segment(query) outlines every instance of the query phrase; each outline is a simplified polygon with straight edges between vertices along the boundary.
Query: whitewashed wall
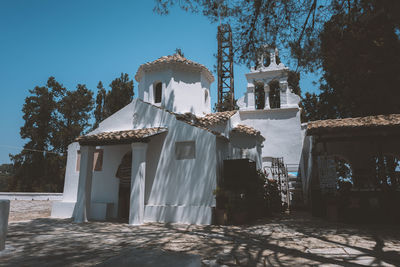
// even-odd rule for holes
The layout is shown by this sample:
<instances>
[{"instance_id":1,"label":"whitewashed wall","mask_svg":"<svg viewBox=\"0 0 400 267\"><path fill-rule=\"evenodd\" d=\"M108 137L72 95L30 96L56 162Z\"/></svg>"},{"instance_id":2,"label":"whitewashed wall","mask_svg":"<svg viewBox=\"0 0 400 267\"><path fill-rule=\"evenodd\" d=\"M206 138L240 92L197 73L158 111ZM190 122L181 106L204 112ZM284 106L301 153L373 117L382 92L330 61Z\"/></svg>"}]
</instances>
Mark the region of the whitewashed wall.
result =
<instances>
[{"instance_id":1,"label":"whitewashed wall","mask_svg":"<svg viewBox=\"0 0 400 267\"><path fill-rule=\"evenodd\" d=\"M98 129L94 130L93 133L154 127L165 127L169 129L168 133L152 137L148 147L146 168L145 195L145 221L175 222L205 224L211 223L211 212L215 202L213 191L216 186L216 136L209 132L189 125L183 122L176 120L175 116L140 100L135 99L127 106L101 123ZM94 172L92 184L92 217L97 218L102 217L95 214L99 208L95 203L113 203L113 216L117 216L118 204L118 191L119 181L115 176L118 167L124 154L130 150L130 145L102 146L104 150L102 171ZM78 172L76 172L76 153L79 147L77 144L72 144L68 153L67 171L64 191L67 197L63 199L64 204L57 202L53 208L52 217L71 217L72 213L71 206L76 201ZM176 141L196 141L196 155L194 159L175 160L175 145Z\"/></svg>"},{"instance_id":2,"label":"whitewashed wall","mask_svg":"<svg viewBox=\"0 0 400 267\"><path fill-rule=\"evenodd\" d=\"M262 152L263 164L272 157L283 157L286 164L299 164L301 155L303 141L302 138L300 118L300 108L280 108L282 109L277 109L246 111L239 110L231 119L233 124L242 124L250 126L260 131L265 140L263 143Z\"/></svg>"},{"instance_id":3,"label":"whitewashed wall","mask_svg":"<svg viewBox=\"0 0 400 267\"><path fill-rule=\"evenodd\" d=\"M195 70L173 67L166 69L156 69L153 71L145 71L139 83L139 98L146 102L161 106L173 112L180 113L190 112L199 116L203 116L203 115L211 112L210 91L210 83L203 73ZM158 82L162 82L162 99L161 104L154 103L154 92L153 85ZM209 97L205 97L206 93Z\"/></svg>"}]
</instances>

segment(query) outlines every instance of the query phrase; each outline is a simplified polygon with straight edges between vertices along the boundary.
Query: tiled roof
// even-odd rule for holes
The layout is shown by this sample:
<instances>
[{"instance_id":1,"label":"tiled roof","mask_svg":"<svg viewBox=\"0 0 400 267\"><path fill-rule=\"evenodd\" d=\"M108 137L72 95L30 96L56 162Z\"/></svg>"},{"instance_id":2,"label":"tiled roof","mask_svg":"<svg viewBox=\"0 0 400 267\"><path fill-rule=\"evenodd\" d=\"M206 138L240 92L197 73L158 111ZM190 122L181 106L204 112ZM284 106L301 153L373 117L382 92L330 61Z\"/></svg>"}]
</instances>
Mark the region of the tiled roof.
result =
<instances>
[{"instance_id":1,"label":"tiled roof","mask_svg":"<svg viewBox=\"0 0 400 267\"><path fill-rule=\"evenodd\" d=\"M120 131L108 132L104 132L97 134L87 135L83 136L79 136L75 141L79 142L81 146L82 145L99 145L120 144L136 142L144 142L148 141L148 138L155 135L169 131L168 129L163 127L156 127L154 128L147 128L141 129Z\"/></svg>"},{"instance_id":2,"label":"tiled roof","mask_svg":"<svg viewBox=\"0 0 400 267\"><path fill-rule=\"evenodd\" d=\"M206 114L204 117L200 117L199 120L203 125L208 126L218 124L222 122L224 122L230 119L237 111L238 110L232 110L234 111L229 111L212 113Z\"/></svg>"},{"instance_id":3,"label":"tiled roof","mask_svg":"<svg viewBox=\"0 0 400 267\"><path fill-rule=\"evenodd\" d=\"M261 136L260 131L257 130L252 127L244 125L239 124L231 130L231 132L236 133L242 133L253 136Z\"/></svg>"},{"instance_id":4,"label":"tiled roof","mask_svg":"<svg viewBox=\"0 0 400 267\"><path fill-rule=\"evenodd\" d=\"M203 117L198 117L191 113L180 114L176 114L177 118L178 119L186 122L187 121L192 123L196 125L197 126L205 127L225 122L231 118L237 111L235 109L234 111L230 111L211 113L207 114Z\"/></svg>"},{"instance_id":5,"label":"tiled roof","mask_svg":"<svg viewBox=\"0 0 400 267\"><path fill-rule=\"evenodd\" d=\"M152 104L139 99L137 100L141 101L141 102L156 108L175 116L177 120L183 121L184 122L190 125L207 131L219 137L225 138L221 133L208 129L204 124L199 122L200 118L195 115L191 113L180 114L172 112L164 108L165 107L156 106Z\"/></svg>"},{"instance_id":6,"label":"tiled roof","mask_svg":"<svg viewBox=\"0 0 400 267\"><path fill-rule=\"evenodd\" d=\"M175 54L161 57L151 62L150 62L143 64L139 67L137 72L135 76L136 81L139 82L143 72L157 66L160 66L170 64L180 64L181 66L192 67L196 68L204 72L208 79L212 82L214 81L214 77L210 71L209 72L208 68L203 65L190 60L176 53Z\"/></svg>"},{"instance_id":7,"label":"tiled roof","mask_svg":"<svg viewBox=\"0 0 400 267\"><path fill-rule=\"evenodd\" d=\"M319 133L327 133L337 131L349 130L360 129L364 129L395 128L400 129L400 114L390 114L388 115L380 115L363 117L351 118L339 119L321 120L309 122L307 126L307 134L311 135Z\"/></svg>"}]
</instances>

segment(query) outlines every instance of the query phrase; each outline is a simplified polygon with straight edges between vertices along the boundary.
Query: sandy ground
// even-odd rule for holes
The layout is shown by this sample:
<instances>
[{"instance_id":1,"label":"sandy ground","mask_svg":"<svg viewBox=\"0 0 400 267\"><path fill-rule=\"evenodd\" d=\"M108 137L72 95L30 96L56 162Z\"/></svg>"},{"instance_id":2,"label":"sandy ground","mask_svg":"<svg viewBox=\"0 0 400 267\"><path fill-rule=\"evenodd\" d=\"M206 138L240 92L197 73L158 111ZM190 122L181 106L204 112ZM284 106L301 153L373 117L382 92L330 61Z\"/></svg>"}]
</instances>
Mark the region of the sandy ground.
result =
<instances>
[{"instance_id":1,"label":"sandy ground","mask_svg":"<svg viewBox=\"0 0 400 267\"><path fill-rule=\"evenodd\" d=\"M10 207L9 222L23 221L40 218L46 218L50 216L52 201L20 201L10 200Z\"/></svg>"},{"instance_id":2,"label":"sandy ground","mask_svg":"<svg viewBox=\"0 0 400 267\"><path fill-rule=\"evenodd\" d=\"M81 224L74 223L70 220L51 219L37 217L49 215L50 202L35 201L31 203L12 203L10 222L5 251L0 253L0 266L92 266L122 254L134 248L158 251L174 251L182 253L200 255L204 266L216 266L224 264L230 266L297 266L301 265L314 266L400 266L400 230L398 226L380 225L372 225L356 226L332 223L313 218L305 213L296 213L263 220L247 226L201 226L177 224L163 224L153 223L140 226L132 226L125 224L106 222L92 222ZM30 220L22 222L24 210Z\"/></svg>"}]
</instances>

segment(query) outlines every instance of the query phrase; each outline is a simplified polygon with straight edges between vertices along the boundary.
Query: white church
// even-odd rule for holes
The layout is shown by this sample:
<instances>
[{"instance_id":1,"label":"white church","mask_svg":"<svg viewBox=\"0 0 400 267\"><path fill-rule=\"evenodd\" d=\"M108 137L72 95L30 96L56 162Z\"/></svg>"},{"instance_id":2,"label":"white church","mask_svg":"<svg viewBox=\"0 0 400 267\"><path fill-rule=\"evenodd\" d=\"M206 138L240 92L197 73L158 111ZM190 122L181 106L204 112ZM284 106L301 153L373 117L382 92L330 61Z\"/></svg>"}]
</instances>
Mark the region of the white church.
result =
<instances>
[{"instance_id":1,"label":"white church","mask_svg":"<svg viewBox=\"0 0 400 267\"><path fill-rule=\"evenodd\" d=\"M271 163L272 158L283 158L287 166L295 166L292 171L297 171L301 156L304 133L301 126L299 105L300 97L293 93L288 86L287 77L288 68L281 63L277 64L277 50L268 50L270 63L260 59L261 64L246 74L248 84L246 94L236 102L240 110L223 112L211 113L210 86L214 79L212 73L204 66L189 60L178 54L163 57L140 66L135 76L138 86L138 98L102 122L98 128L69 145L63 197L62 201L53 203L52 218L74 218L74 222L84 222L88 220L107 220L124 217L130 224L137 225L147 222L175 222L193 224L212 224L212 211L216 204L213 192L222 174L222 164L225 159L247 158L256 162L257 168L261 169ZM264 105L260 108L256 103L256 86L264 87ZM279 88L269 88L270 81L278 82Z\"/></svg>"}]
</instances>

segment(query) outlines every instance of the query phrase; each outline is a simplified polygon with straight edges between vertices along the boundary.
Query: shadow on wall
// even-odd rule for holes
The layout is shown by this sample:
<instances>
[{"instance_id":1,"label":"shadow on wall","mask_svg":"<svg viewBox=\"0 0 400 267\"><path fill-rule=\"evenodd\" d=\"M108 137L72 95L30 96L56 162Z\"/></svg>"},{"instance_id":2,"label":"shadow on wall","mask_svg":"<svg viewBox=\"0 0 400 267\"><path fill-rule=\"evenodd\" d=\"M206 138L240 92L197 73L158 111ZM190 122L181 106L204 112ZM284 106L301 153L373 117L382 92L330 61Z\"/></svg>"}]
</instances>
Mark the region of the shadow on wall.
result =
<instances>
[{"instance_id":1,"label":"shadow on wall","mask_svg":"<svg viewBox=\"0 0 400 267\"><path fill-rule=\"evenodd\" d=\"M148 150L146 156L146 163L147 161L146 167L145 190L145 206L148 203L150 194L153 188L154 178L156 174L156 170L158 169L160 160L161 152L163 148L165 139L167 134L166 133L162 133L162 134L152 137L148 145Z\"/></svg>"},{"instance_id":2,"label":"shadow on wall","mask_svg":"<svg viewBox=\"0 0 400 267\"><path fill-rule=\"evenodd\" d=\"M211 206L214 198L212 192L215 188L216 179L215 156L215 138L212 134L204 133L204 131L193 127L187 127L187 131L178 131L174 129L181 127L177 125L168 134L165 140L157 166L157 170L151 183L152 187L148 199L148 204L153 205L184 205ZM175 141L195 141L195 158L191 159L176 159L175 150ZM176 121L177 124L183 124L183 122Z\"/></svg>"},{"instance_id":3,"label":"shadow on wall","mask_svg":"<svg viewBox=\"0 0 400 267\"><path fill-rule=\"evenodd\" d=\"M196 72L187 72L187 71L183 73L179 71L174 71L174 80L176 83L180 83L182 82L186 84L193 84L197 83L201 80L199 76L200 76L200 73Z\"/></svg>"}]
</instances>

